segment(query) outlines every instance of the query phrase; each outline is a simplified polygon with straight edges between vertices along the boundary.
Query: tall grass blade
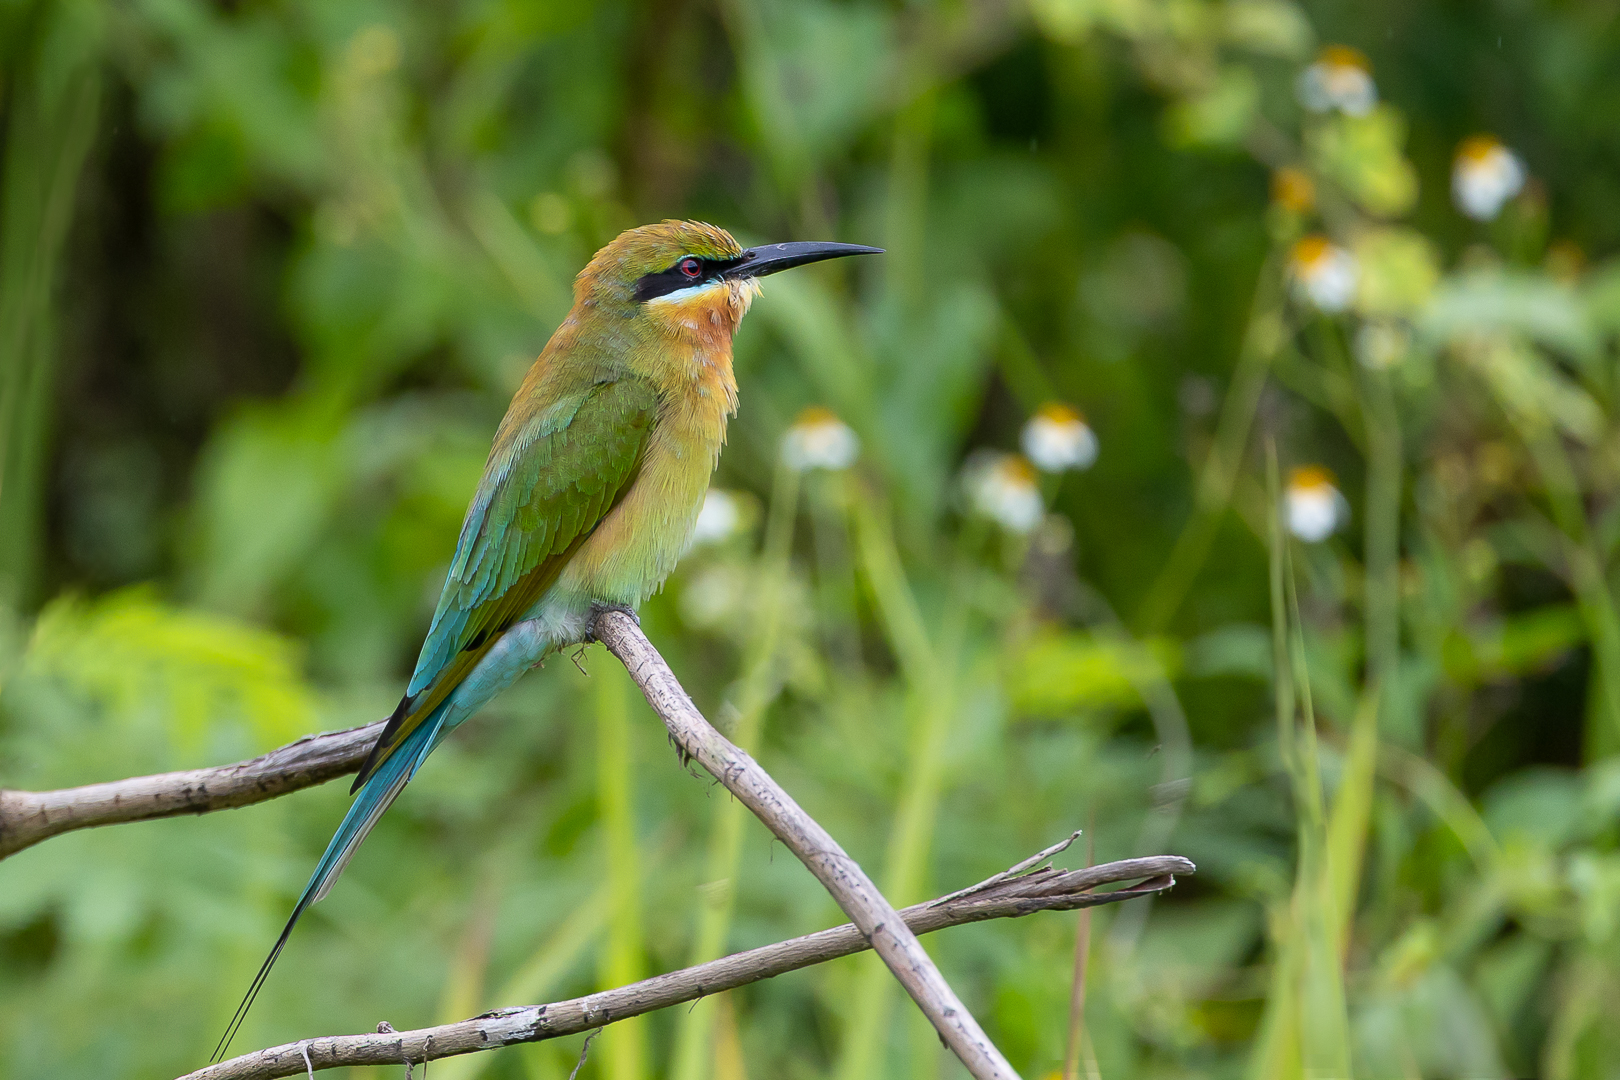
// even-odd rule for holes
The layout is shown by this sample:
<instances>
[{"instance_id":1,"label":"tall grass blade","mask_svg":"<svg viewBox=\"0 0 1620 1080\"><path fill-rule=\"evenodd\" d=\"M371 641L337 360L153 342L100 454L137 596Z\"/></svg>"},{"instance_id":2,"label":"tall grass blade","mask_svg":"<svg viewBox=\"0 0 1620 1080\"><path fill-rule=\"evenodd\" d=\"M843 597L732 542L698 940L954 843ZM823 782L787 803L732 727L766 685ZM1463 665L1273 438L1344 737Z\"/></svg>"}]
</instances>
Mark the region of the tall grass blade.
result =
<instances>
[{"instance_id":1,"label":"tall grass blade","mask_svg":"<svg viewBox=\"0 0 1620 1080\"><path fill-rule=\"evenodd\" d=\"M632 794L635 786L633 757L630 739L628 676L618 664L602 664L596 675L598 736L598 798L607 859L606 873L609 886L608 936L601 963L603 985L610 987L636 982L645 975L641 909L641 855L637 841ZM604 1074L611 1080L639 1080L646 1075L645 1018L638 1017L612 1025L604 1034L600 1052Z\"/></svg>"},{"instance_id":2,"label":"tall grass blade","mask_svg":"<svg viewBox=\"0 0 1620 1080\"><path fill-rule=\"evenodd\" d=\"M884 893L895 904L911 903L923 890L944 776L945 751L956 706L955 652L960 648L963 588L953 590L952 608L943 621L950 655L939 657L902 566L889 528L868 493L856 492L853 502L861 566L873 593L888 643L899 658L906 679L905 714L910 730L902 790L885 857ZM877 1075L889 1022L893 985L887 970L874 957L861 960L861 971L848 1014L851 1018L835 1074L842 1080L860 1080Z\"/></svg>"},{"instance_id":3,"label":"tall grass blade","mask_svg":"<svg viewBox=\"0 0 1620 1080\"><path fill-rule=\"evenodd\" d=\"M40 6L36 33L12 81L15 96L9 107L3 174L0 178L0 605L15 606L29 599L41 518L41 493L54 373L58 350L57 289L84 166L97 131L101 94L102 8L85 0L65 0Z\"/></svg>"},{"instance_id":4,"label":"tall grass blade","mask_svg":"<svg viewBox=\"0 0 1620 1080\"><path fill-rule=\"evenodd\" d=\"M779 458L776 469L762 553L759 591L750 648L745 656L732 740L746 751L756 752L761 739L766 711L779 690L778 657L800 483L800 474ZM706 889L700 897L695 938L689 962L694 965L719 957L725 949L735 905L735 886L748 811L734 799L720 799L715 802L706 865ZM714 1041L715 1006L705 998L683 1013L677 1025L672 1080L701 1080L709 1074Z\"/></svg>"}]
</instances>

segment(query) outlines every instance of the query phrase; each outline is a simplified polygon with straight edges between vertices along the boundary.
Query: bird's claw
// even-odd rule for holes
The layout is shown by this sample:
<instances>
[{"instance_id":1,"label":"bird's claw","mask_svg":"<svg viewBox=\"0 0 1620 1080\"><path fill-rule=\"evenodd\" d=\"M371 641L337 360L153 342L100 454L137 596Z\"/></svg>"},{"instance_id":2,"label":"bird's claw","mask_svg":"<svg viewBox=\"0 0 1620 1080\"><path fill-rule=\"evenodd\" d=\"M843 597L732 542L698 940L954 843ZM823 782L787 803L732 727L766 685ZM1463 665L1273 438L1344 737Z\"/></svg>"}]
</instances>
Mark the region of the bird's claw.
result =
<instances>
[{"instance_id":1,"label":"bird's claw","mask_svg":"<svg viewBox=\"0 0 1620 1080\"><path fill-rule=\"evenodd\" d=\"M597 619L603 612L617 612L628 616L639 628L641 624L638 613L629 605L610 603L599 601L593 601L590 606L590 617L587 624L586 642L593 642L597 640L594 631Z\"/></svg>"}]
</instances>

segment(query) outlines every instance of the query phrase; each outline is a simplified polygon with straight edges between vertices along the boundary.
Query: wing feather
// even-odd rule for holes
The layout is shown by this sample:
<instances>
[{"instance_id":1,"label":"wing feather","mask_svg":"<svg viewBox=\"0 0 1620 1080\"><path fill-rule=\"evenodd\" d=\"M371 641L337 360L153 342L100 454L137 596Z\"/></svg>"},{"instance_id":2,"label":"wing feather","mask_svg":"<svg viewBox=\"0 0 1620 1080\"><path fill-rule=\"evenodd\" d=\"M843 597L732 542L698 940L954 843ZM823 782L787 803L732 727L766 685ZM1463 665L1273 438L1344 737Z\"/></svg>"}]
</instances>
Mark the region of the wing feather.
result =
<instances>
[{"instance_id":1,"label":"wing feather","mask_svg":"<svg viewBox=\"0 0 1620 1080\"><path fill-rule=\"evenodd\" d=\"M568 560L629 489L637 475L658 410L657 391L637 379L592 384L545 410L504 447L496 446L466 517L439 603L408 689L355 781L355 791L465 678L505 631L553 585Z\"/></svg>"}]
</instances>

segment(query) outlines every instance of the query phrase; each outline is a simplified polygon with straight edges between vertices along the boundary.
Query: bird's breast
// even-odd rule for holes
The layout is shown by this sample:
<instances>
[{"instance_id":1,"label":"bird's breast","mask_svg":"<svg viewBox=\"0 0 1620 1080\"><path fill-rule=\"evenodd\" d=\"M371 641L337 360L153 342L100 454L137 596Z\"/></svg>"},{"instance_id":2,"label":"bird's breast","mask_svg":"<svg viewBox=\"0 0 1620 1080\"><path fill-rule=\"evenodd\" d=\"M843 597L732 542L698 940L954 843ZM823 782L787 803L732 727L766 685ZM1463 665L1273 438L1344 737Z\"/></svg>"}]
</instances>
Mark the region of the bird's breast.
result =
<instances>
[{"instance_id":1,"label":"bird's breast","mask_svg":"<svg viewBox=\"0 0 1620 1080\"><path fill-rule=\"evenodd\" d=\"M686 550L726 434L727 421L738 405L728 337L722 349L694 348L661 389L661 405L636 478L624 497L574 556L558 581L557 590L580 599L637 605L658 589Z\"/></svg>"}]
</instances>

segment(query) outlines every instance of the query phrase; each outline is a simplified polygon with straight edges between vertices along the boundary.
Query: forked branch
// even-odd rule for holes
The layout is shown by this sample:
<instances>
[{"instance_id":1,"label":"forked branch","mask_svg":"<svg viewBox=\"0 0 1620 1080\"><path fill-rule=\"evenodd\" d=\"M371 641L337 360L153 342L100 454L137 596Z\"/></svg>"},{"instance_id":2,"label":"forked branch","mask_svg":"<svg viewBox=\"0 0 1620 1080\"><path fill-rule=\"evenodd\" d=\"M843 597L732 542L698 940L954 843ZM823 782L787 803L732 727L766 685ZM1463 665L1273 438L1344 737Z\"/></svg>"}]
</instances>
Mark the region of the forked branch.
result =
<instances>
[{"instance_id":1,"label":"forked branch","mask_svg":"<svg viewBox=\"0 0 1620 1080\"><path fill-rule=\"evenodd\" d=\"M624 665L684 753L701 764L776 835L812 873L869 942L949 1047L977 1080L1017 1080L1016 1073L951 988L912 932L864 871L820 824L812 818L745 752L728 741L702 716L656 649L644 635L634 617L624 610L602 609L594 617L591 631Z\"/></svg>"},{"instance_id":2,"label":"forked branch","mask_svg":"<svg viewBox=\"0 0 1620 1080\"><path fill-rule=\"evenodd\" d=\"M872 947L977 1080L1016 1080L1016 1075L942 977L915 934L966 921L1085 906L1158 891L1173 883L1173 873L1191 873L1192 863L1169 855L1112 864L1072 873L1049 871L997 878L900 916L858 865L751 757L720 735L700 713L629 613L604 609L593 617L592 632L625 666L686 756L699 762L786 844L830 893L854 924L575 1001L518 1009L419 1032L332 1037L259 1052L205 1069L193 1077L272 1077L302 1071L306 1055L317 1067L426 1060L516 1042L556 1037ZM161 774L50 792L0 791L0 859L54 835L80 828L245 806L355 771L382 727L381 723L304 738L258 758L222 767ZM1133 889L1098 895L1088 891L1100 883L1148 878Z\"/></svg>"}]
</instances>

